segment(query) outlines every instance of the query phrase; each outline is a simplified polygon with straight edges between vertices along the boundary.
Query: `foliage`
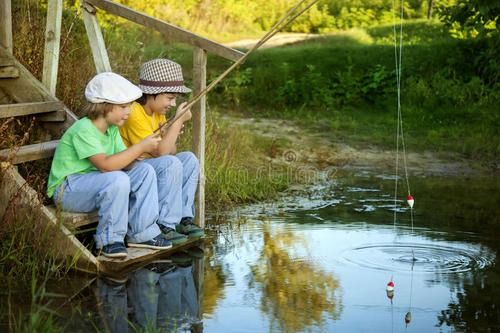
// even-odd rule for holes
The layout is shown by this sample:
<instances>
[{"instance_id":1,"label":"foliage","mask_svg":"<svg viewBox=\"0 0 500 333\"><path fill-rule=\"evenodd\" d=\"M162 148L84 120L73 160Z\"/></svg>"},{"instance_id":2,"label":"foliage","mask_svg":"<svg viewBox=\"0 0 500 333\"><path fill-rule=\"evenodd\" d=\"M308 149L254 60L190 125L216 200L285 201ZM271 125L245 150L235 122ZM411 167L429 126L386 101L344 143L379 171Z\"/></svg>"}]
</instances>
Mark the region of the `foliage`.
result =
<instances>
[{"instance_id":1,"label":"foliage","mask_svg":"<svg viewBox=\"0 0 500 333\"><path fill-rule=\"evenodd\" d=\"M295 0L268 1L264 0L245 1L239 0L190 0L181 2L173 0L117 0L120 3L186 29L221 40L233 39L237 37L253 36L267 30L293 6L298 2ZM313 6L284 30L291 32L320 33L342 29L347 29L355 27L365 27L377 24L391 23L394 19L392 0L322 0ZM405 18L425 18L428 0L408 0L403 2ZM99 17L101 21L107 28L120 26L124 21L111 15L101 12ZM78 8L78 0L66 0L66 6L74 10ZM442 6L447 6L454 0L442 0L436 1Z\"/></svg>"},{"instance_id":2,"label":"foliage","mask_svg":"<svg viewBox=\"0 0 500 333\"><path fill-rule=\"evenodd\" d=\"M450 30L452 36L464 39L477 39L475 50L463 50L467 57L473 60L473 63L477 70L478 75L482 78L491 86L498 84L498 74L500 71L500 62L497 57L500 52L500 1L478 0L458 0L454 6L444 7L440 7L439 12L440 18Z\"/></svg>"},{"instance_id":3,"label":"foliage","mask_svg":"<svg viewBox=\"0 0 500 333\"><path fill-rule=\"evenodd\" d=\"M500 2L488 0L458 0L454 6L443 6L439 7L439 15L441 19L448 27L452 28L456 35L460 37L475 36L485 37L495 33L498 34L498 29L500 25Z\"/></svg>"},{"instance_id":4,"label":"foliage","mask_svg":"<svg viewBox=\"0 0 500 333\"><path fill-rule=\"evenodd\" d=\"M211 111L207 121L206 134L207 143L205 161L206 193L208 208L215 213L224 212L228 206L246 202L253 202L271 199L275 197L293 181L287 174L287 170L278 166L273 166L261 158L267 155L267 150L270 144L266 139L257 137L248 131L241 129L237 130L215 113ZM189 149L189 140L182 140L180 149ZM185 137L190 138L190 132L186 132Z\"/></svg>"}]
</instances>

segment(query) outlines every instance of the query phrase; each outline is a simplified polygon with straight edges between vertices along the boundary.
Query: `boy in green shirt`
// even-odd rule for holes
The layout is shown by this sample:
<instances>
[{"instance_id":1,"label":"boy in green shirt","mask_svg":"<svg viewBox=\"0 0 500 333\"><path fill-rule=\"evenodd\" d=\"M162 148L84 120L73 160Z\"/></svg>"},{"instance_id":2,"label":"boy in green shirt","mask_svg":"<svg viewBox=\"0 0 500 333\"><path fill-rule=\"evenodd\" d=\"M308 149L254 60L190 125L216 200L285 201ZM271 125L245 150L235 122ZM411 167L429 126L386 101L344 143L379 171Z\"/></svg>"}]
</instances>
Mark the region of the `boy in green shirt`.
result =
<instances>
[{"instance_id":1,"label":"boy in green shirt","mask_svg":"<svg viewBox=\"0 0 500 333\"><path fill-rule=\"evenodd\" d=\"M106 257L123 258L128 254L123 240L127 236L128 246L155 249L168 249L173 245L161 236L160 230L157 224L158 214L157 180L154 169L146 163L131 164L140 156L156 149L161 139L156 135L151 135L136 144L126 148L119 134L118 127L123 125L129 114L131 102L142 95L141 90L121 76L113 73L100 73L89 82L84 93L89 103L86 108L87 116L74 123L61 138L55 153L49 177L47 193L63 210L71 212L85 212L98 211L99 219L95 237L96 246Z\"/></svg>"}]
</instances>

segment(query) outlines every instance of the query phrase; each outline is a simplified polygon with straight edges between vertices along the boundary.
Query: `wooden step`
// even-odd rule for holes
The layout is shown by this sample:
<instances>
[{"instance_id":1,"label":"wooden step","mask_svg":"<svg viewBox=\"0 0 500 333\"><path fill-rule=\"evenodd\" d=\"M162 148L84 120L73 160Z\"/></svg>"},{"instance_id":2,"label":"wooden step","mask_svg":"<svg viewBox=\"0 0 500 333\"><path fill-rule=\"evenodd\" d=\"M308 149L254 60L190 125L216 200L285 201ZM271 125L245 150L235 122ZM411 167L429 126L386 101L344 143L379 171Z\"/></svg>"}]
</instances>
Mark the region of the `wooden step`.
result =
<instances>
[{"instance_id":1,"label":"wooden step","mask_svg":"<svg viewBox=\"0 0 500 333\"><path fill-rule=\"evenodd\" d=\"M20 147L16 152L11 149L6 149L0 150L0 160L8 160L13 164L18 164L26 162L31 161L47 158L49 158L53 156L59 140L54 140L41 143L28 145Z\"/></svg>"},{"instance_id":2,"label":"wooden step","mask_svg":"<svg viewBox=\"0 0 500 333\"><path fill-rule=\"evenodd\" d=\"M188 248L202 244L204 240L203 236L202 238L190 238L187 242L172 247L172 248L165 250L156 250L127 247L128 256L124 259L114 259L106 257L102 255L98 256L97 259L99 261L100 271L107 274L114 274L126 271L129 271L137 267L142 266L151 261L159 258L163 258L176 252L178 252Z\"/></svg>"},{"instance_id":3,"label":"wooden step","mask_svg":"<svg viewBox=\"0 0 500 333\"><path fill-rule=\"evenodd\" d=\"M4 67L13 66L15 65L15 62L13 60L11 55L3 48L1 49L0 50L0 67Z\"/></svg>"},{"instance_id":4,"label":"wooden step","mask_svg":"<svg viewBox=\"0 0 500 333\"><path fill-rule=\"evenodd\" d=\"M1 50L0 51L0 78L15 78L19 77L19 71L17 67L15 67L15 64L10 55L3 49Z\"/></svg>"},{"instance_id":5,"label":"wooden step","mask_svg":"<svg viewBox=\"0 0 500 333\"><path fill-rule=\"evenodd\" d=\"M1 79L8 78L18 78L20 74L19 69L14 66L3 66L5 67L0 67L0 77Z\"/></svg>"},{"instance_id":6,"label":"wooden step","mask_svg":"<svg viewBox=\"0 0 500 333\"><path fill-rule=\"evenodd\" d=\"M52 206L45 206L57 217L61 217L65 226L72 230L81 227L97 222L98 222L98 216L97 212L85 213L75 213L60 211L58 212L55 206L51 205Z\"/></svg>"},{"instance_id":7,"label":"wooden step","mask_svg":"<svg viewBox=\"0 0 500 333\"><path fill-rule=\"evenodd\" d=\"M62 115L61 121L65 120L64 104L59 101L45 101L43 102L21 103L12 104L0 105L0 118L7 118L21 116L54 112Z\"/></svg>"}]
</instances>

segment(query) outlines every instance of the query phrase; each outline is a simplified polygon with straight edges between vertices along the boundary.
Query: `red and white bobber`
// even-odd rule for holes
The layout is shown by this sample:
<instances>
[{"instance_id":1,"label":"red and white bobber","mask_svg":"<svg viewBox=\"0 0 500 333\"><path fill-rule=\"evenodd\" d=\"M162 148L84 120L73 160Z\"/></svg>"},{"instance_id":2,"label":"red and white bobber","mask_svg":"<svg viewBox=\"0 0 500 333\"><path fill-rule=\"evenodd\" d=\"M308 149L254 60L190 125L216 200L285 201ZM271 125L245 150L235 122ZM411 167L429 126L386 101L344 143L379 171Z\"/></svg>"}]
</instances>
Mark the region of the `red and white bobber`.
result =
<instances>
[{"instance_id":1,"label":"red and white bobber","mask_svg":"<svg viewBox=\"0 0 500 333\"><path fill-rule=\"evenodd\" d=\"M393 281L392 282L392 278L391 281L387 283L386 291L388 292L392 292L394 291L394 287L395 285Z\"/></svg>"},{"instance_id":2,"label":"red and white bobber","mask_svg":"<svg viewBox=\"0 0 500 333\"><path fill-rule=\"evenodd\" d=\"M414 199L412 195L410 193L407 197L407 202L411 209L413 208L414 203Z\"/></svg>"}]
</instances>

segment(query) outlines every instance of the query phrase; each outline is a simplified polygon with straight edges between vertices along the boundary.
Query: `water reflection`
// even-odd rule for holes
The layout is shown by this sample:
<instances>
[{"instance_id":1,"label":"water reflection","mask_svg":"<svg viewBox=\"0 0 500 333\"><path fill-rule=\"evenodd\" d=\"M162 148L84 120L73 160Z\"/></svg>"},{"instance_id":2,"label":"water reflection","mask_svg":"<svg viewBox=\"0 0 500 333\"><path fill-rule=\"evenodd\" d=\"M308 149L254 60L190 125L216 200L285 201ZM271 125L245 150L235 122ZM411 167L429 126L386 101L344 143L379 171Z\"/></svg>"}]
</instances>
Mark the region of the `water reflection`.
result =
<instances>
[{"instance_id":1,"label":"water reflection","mask_svg":"<svg viewBox=\"0 0 500 333\"><path fill-rule=\"evenodd\" d=\"M404 201L398 200L394 207L393 178L367 174L342 178L324 186L325 192L317 191L298 200L288 197L281 202L249 206L239 211L240 216L245 216L247 223L232 229L231 234L214 235L213 247L217 249L211 259L221 270L223 290L210 316L204 317L205 332L457 332L500 332L500 267L496 264L499 252L498 223L499 178L418 178L412 186L418 195L415 211L415 226L411 227L408 210ZM386 286L394 275L395 290L388 296ZM393 224L394 209L398 211L398 220Z\"/></svg>"},{"instance_id":2,"label":"water reflection","mask_svg":"<svg viewBox=\"0 0 500 333\"><path fill-rule=\"evenodd\" d=\"M347 175L298 200L288 197L282 202L249 206L239 212L245 216L245 222L229 222L208 231L204 259L157 263L130 274L127 281L99 281L88 308L94 311L96 294L99 301L98 309L107 324L102 331L119 332L200 331L206 332L500 332L500 266L498 262L500 247L498 209L500 182L498 178L478 179L456 178L418 178L413 183L413 193L418 194L415 210L415 227L411 228L404 202L397 202L398 219L394 225L393 179L365 173L351 177ZM394 291L387 293L386 286L393 279L395 284ZM411 311L411 321L406 327L405 316ZM67 331L92 331L93 325L87 329Z\"/></svg>"},{"instance_id":3,"label":"water reflection","mask_svg":"<svg viewBox=\"0 0 500 333\"><path fill-rule=\"evenodd\" d=\"M258 263L252 267L256 282L261 294L261 310L271 318L272 331L293 332L300 332L314 327L321 328L325 320L325 315L331 319L338 319L341 307L340 299L337 295L339 282L333 275L318 268L309 261L294 257L291 253L297 246L307 248L307 240L300 237L289 231L272 232L268 224L264 224L262 229L263 237L263 246Z\"/></svg>"},{"instance_id":4,"label":"water reflection","mask_svg":"<svg viewBox=\"0 0 500 333\"><path fill-rule=\"evenodd\" d=\"M129 332L129 326L133 327L132 331L174 332L181 331L202 332L199 307L199 287L196 286L194 273L195 259L187 254L181 254L169 259L159 260L128 274L127 278L123 279L107 278L103 277L98 279L97 290L98 304L106 330L113 333L118 332Z\"/></svg>"}]
</instances>

